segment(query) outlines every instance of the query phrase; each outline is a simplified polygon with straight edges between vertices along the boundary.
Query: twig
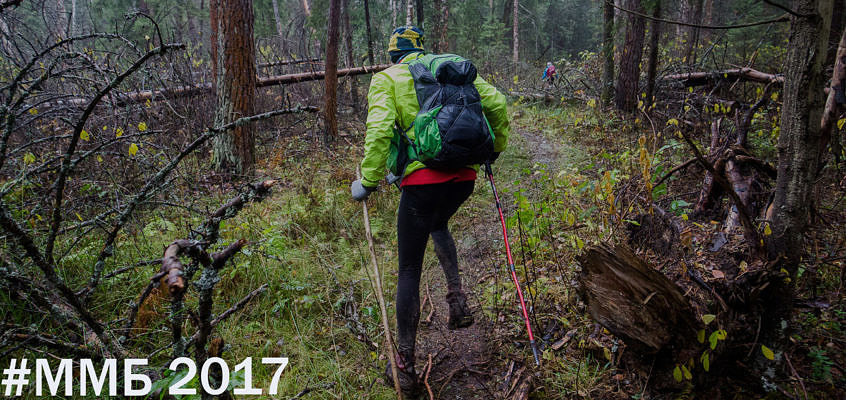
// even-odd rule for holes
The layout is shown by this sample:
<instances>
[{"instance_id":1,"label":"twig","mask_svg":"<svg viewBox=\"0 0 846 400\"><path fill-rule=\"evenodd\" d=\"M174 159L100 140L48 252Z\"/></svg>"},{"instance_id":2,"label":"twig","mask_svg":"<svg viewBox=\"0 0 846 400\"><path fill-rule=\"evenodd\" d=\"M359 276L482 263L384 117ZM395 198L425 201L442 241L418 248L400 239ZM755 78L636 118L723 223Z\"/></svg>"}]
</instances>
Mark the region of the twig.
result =
<instances>
[{"instance_id":1,"label":"twig","mask_svg":"<svg viewBox=\"0 0 846 400\"><path fill-rule=\"evenodd\" d=\"M229 316L243 308L254 298L265 291L268 286L267 282L257 289L251 292L235 304L211 321L210 325L213 327L228 318Z\"/></svg>"},{"instance_id":2,"label":"twig","mask_svg":"<svg viewBox=\"0 0 846 400\"><path fill-rule=\"evenodd\" d=\"M808 395L802 378L801 377L797 372L793 366L786 352L783 353L783 354L792 372L799 382L800 386L802 389L805 400L809 399L808 398Z\"/></svg>"},{"instance_id":3,"label":"twig","mask_svg":"<svg viewBox=\"0 0 846 400\"><path fill-rule=\"evenodd\" d=\"M697 161L698 160L694 157L675 167L664 175L658 182L653 185L653 186L657 187L676 172L685 168Z\"/></svg>"},{"instance_id":4,"label":"twig","mask_svg":"<svg viewBox=\"0 0 846 400\"><path fill-rule=\"evenodd\" d=\"M428 359L426 367L424 369L425 372L424 377L424 384L427 390L430 400L434 400L433 392L428 382L429 377L433 364L433 358L432 353L428 354Z\"/></svg>"},{"instance_id":5,"label":"twig","mask_svg":"<svg viewBox=\"0 0 846 400\"><path fill-rule=\"evenodd\" d=\"M786 12L792 15L797 17L808 18L813 17L813 14L804 14L798 13L795 11L787 7L777 3L771 0L763 0L763 2L774 7Z\"/></svg>"}]
</instances>

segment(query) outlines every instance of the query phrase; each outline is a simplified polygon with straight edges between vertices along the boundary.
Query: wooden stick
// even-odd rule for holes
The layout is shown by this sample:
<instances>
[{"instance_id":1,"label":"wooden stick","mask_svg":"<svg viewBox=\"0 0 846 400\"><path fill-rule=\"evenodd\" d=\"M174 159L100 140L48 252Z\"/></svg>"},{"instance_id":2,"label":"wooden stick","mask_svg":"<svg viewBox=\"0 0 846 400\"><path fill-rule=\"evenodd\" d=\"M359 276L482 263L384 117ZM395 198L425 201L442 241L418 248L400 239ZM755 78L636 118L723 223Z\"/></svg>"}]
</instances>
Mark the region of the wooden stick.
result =
<instances>
[{"instance_id":1,"label":"wooden stick","mask_svg":"<svg viewBox=\"0 0 846 400\"><path fill-rule=\"evenodd\" d=\"M393 364L391 369L396 392L399 400L403 399L398 375L396 362L397 358L394 349L393 341L389 325L388 318L383 292L381 277L381 273L379 268L373 239L371 229L367 204L366 199L362 202L364 226L374 274L374 290L376 293L382 317L382 323L387 345L390 362ZM360 168L357 168L357 175L359 179L361 175Z\"/></svg>"}]
</instances>

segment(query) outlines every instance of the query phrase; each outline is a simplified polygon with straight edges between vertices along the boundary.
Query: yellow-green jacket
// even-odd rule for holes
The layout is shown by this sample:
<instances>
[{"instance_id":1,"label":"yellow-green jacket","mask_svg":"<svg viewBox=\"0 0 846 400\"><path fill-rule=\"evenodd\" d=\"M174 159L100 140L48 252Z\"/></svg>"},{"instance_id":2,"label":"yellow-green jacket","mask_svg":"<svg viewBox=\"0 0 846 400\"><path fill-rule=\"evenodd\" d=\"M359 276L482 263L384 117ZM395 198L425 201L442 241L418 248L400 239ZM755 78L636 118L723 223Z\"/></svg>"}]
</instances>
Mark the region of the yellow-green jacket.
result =
<instances>
[{"instance_id":1,"label":"yellow-green jacket","mask_svg":"<svg viewBox=\"0 0 846 400\"><path fill-rule=\"evenodd\" d=\"M366 123L367 129L365 140L365 155L361 165L363 187L376 187L385 174L386 164L390 149L390 142L395 133L395 121L403 131L408 130L417 115L419 108L412 76L405 62L419 58L424 53L414 53L405 57L401 62L373 76L368 95L369 110ZM494 135L494 152L501 152L506 148L509 131L509 122L507 113L505 96L478 75L474 83L480 95L484 114L489 123ZM425 167L420 161L414 161L405 168L404 176ZM414 141L414 133L412 129L408 134Z\"/></svg>"}]
</instances>

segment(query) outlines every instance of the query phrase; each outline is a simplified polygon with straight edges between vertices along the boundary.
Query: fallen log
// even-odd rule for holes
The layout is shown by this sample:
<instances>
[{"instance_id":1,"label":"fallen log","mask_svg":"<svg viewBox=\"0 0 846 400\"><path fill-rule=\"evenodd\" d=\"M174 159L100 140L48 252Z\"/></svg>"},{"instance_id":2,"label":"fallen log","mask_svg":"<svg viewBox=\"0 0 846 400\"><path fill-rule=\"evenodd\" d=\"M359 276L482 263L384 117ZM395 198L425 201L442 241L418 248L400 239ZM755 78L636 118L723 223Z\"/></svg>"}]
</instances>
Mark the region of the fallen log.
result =
<instances>
[{"instance_id":1,"label":"fallen log","mask_svg":"<svg viewBox=\"0 0 846 400\"><path fill-rule=\"evenodd\" d=\"M319 58L309 58L311 59L289 60L275 61L273 62L261 63L257 65L258 69L276 66L303 64L307 63L310 64L314 63L317 64L322 63L322 60Z\"/></svg>"},{"instance_id":2,"label":"fallen log","mask_svg":"<svg viewBox=\"0 0 846 400\"><path fill-rule=\"evenodd\" d=\"M111 95L112 103L118 106L123 106L141 103L159 98L172 99L194 96L214 91L210 82L198 85L190 86L179 86L165 89L137 91ZM258 78L256 84L259 88L264 87L324 79L325 71L310 72L290 74ZM341 69L337 71L338 77L342 77L376 73L388 68L392 64L382 64L378 65ZM87 104L90 99L82 98L56 102L53 106L82 106Z\"/></svg>"},{"instance_id":3,"label":"fallen log","mask_svg":"<svg viewBox=\"0 0 846 400\"><path fill-rule=\"evenodd\" d=\"M772 74L766 73L749 68L739 68L737 69L730 69L717 71L694 72L666 75L661 78L662 81L681 81L685 87L699 86L722 80L730 80L732 81L743 80L762 83L784 84L784 76L780 74Z\"/></svg>"},{"instance_id":4,"label":"fallen log","mask_svg":"<svg viewBox=\"0 0 846 400\"><path fill-rule=\"evenodd\" d=\"M611 247L606 245L598 245L590 248L577 259L583 268L579 278L590 315L600 324L625 342L627 346L642 354L655 354L670 345L689 344L695 339L700 325L695 316L695 312L676 285L637 256L624 246Z\"/></svg>"}]
</instances>

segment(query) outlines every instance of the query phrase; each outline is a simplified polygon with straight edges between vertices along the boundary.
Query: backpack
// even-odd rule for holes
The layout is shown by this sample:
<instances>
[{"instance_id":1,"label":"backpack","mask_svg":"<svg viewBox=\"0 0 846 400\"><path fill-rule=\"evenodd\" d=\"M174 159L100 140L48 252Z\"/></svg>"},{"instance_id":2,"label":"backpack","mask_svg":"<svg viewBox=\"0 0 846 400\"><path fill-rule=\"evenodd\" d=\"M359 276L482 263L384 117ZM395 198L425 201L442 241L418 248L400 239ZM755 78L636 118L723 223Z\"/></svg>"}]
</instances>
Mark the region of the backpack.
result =
<instances>
[{"instance_id":1,"label":"backpack","mask_svg":"<svg viewBox=\"0 0 846 400\"><path fill-rule=\"evenodd\" d=\"M494 136L482 109L481 98L474 84L477 74L475 66L468 60L452 54L434 55L428 54L407 63L412 76L420 110L408 130L397 129L391 143L391 151L387 165L393 174L402 177L409 162L419 161L431 169L453 169L486 162L493 154Z\"/></svg>"}]
</instances>

